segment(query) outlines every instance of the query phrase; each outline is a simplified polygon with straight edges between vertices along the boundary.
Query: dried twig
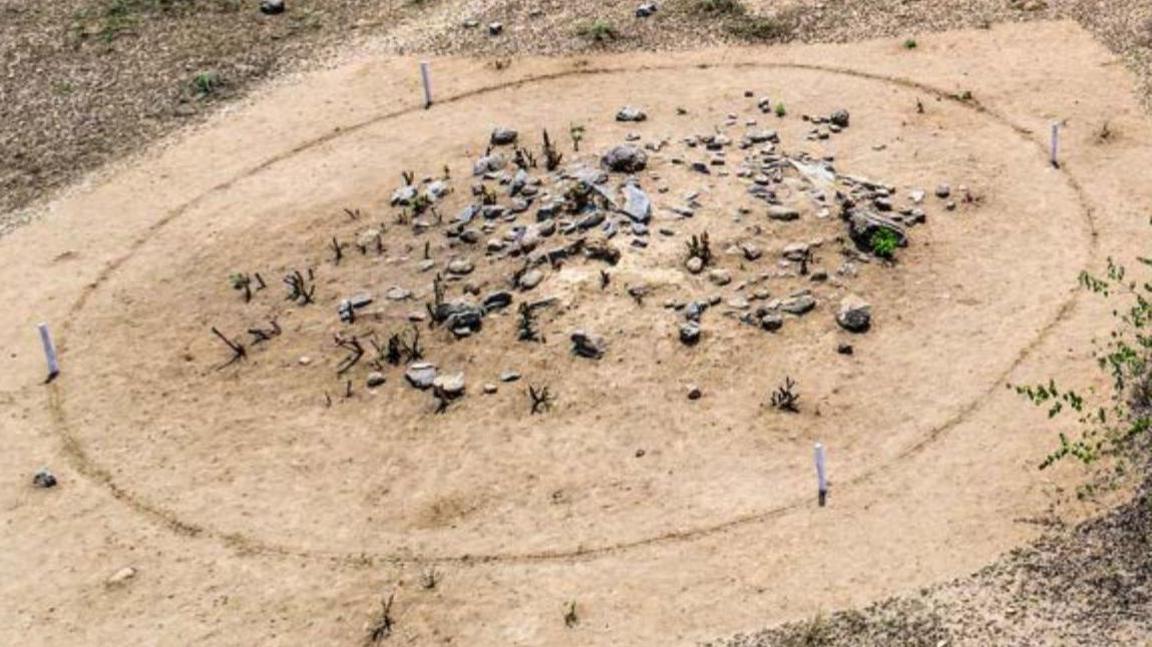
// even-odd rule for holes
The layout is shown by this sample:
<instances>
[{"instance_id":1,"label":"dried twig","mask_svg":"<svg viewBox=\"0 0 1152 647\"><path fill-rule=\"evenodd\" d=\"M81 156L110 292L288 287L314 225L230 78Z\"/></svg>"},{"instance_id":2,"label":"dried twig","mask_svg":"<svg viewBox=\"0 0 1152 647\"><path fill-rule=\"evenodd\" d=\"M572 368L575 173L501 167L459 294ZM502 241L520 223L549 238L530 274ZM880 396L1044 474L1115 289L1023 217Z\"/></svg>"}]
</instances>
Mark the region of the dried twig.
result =
<instances>
[{"instance_id":1,"label":"dried twig","mask_svg":"<svg viewBox=\"0 0 1152 647\"><path fill-rule=\"evenodd\" d=\"M211 331L216 336L232 351L233 355L227 362L217 367L218 370L244 359L248 356L244 345L229 339L216 328L212 326Z\"/></svg>"}]
</instances>

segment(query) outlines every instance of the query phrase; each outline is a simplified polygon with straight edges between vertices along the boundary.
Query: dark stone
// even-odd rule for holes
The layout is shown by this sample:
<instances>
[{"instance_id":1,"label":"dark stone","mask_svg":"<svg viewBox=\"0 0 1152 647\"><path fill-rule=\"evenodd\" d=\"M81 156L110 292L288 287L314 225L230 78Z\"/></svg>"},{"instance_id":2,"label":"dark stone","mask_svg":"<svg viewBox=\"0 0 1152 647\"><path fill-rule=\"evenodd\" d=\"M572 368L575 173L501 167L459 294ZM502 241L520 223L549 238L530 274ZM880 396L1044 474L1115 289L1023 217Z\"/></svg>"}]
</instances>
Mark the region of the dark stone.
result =
<instances>
[{"instance_id":1,"label":"dark stone","mask_svg":"<svg viewBox=\"0 0 1152 647\"><path fill-rule=\"evenodd\" d=\"M33 476L33 486L41 488L50 488L55 487L58 483L56 477L51 472L46 469L42 469Z\"/></svg>"}]
</instances>

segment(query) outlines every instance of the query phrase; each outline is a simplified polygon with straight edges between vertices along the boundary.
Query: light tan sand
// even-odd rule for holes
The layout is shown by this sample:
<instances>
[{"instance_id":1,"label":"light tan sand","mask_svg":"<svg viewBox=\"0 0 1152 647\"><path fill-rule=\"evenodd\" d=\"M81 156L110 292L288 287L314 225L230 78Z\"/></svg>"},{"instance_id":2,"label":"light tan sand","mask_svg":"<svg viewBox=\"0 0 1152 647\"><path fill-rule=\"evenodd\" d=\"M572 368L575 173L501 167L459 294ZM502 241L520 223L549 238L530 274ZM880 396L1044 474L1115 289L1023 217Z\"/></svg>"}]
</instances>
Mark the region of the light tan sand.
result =
<instances>
[{"instance_id":1,"label":"light tan sand","mask_svg":"<svg viewBox=\"0 0 1152 647\"><path fill-rule=\"evenodd\" d=\"M910 54L891 42L600 59L517 61L504 72L466 59L434 61L438 106L419 111L415 61L362 61L269 90L252 104L96 180L53 206L49 217L0 241L6 310L0 335L10 353L0 384L7 407L2 475L5 642L297 644L358 643L384 592L395 590L396 642L478 644L680 644L861 602L970 571L1035 532L1020 520L1039 514L1076 471L1036 472L1056 432L1003 384L1056 377L1083 386L1091 364L1077 349L1109 315L1074 287L1079 269L1142 250L1151 188L1133 180L1148 163L1149 128L1129 91L1131 80L1106 52L1070 23L949 34ZM751 201L734 191L706 191L696 219L669 223L681 236L623 258L606 297L596 286L598 266L579 262L551 272L531 296L559 296L563 307L542 316L545 345L515 343L513 316L491 318L481 335L458 343L429 332L429 358L468 377L470 395L442 416L393 369L384 388L341 402L331 343L337 297L401 284L426 297L432 276L415 271L423 241L397 232L383 261L351 256L337 269L327 260L326 240L365 228L339 212L357 206L376 222L391 217L383 205L403 170L434 175L447 162L458 180L446 214L467 198L466 170L493 124L513 125L534 143L545 126L562 141L569 122L588 124L584 151L599 152L633 130L652 136L705 132L731 110L752 115L746 88L784 100L792 116L756 118L782 132L787 148L816 151L797 115L850 108L854 126L830 142L839 169L910 187L969 186L983 201L947 213L930 197L929 218L895 268L867 266L849 286L873 302L877 323L848 358L836 354L835 302L843 290L820 288L818 310L771 336L710 312L700 346L682 349L663 299L732 293L679 270L683 235L709 229L716 250L753 237L767 252L754 268L721 253L719 264L740 274L771 268L783 243L830 235L836 223L769 224L758 211L736 224L732 210ZM213 370L224 357L208 326L238 332L276 314L286 333L236 369ZM308 264L318 267L320 305L300 310L280 300L282 270ZM41 319L56 324L66 373L50 387L42 387L34 324ZM609 337L609 354L597 364L567 355L566 333L581 326ZM828 444L833 488L830 508L814 507L811 442ZM675 204L682 192L721 185L655 160L652 167L673 189L656 204ZM254 270L268 277L272 289L244 307L225 283L229 272ZM785 374L801 383L802 414L780 414L763 406ZM1044 144L1052 120L1066 120L1063 170L1047 166ZM524 386L551 385L558 405L545 416L529 416ZM420 301L383 306L374 327L393 330ZM623 104L643 105L652 119L634 128L610 122ZM61 488L31 490L30 474L43 463L58 471ZM475 252L476 282L497 288L502 272ZM508 368L525 378L487 397L478 388ZM418 574L433 562L444 576L435 591L421 590ZM129 582L109 588L104 579L127 564L140 570ZM623 289L643 281L656 291L637 307ZM567 629L561 614L573 599L581 622ZM1116 136L1100 145L1094 133L1106 119ZM437 259L448 258L441 235L428 235ZM698 403L683 397L689 382L706 391ZM968 89L975 103L936 98ZM837 254L819 253L834 270Z\"/></svg>"}]
</instances>

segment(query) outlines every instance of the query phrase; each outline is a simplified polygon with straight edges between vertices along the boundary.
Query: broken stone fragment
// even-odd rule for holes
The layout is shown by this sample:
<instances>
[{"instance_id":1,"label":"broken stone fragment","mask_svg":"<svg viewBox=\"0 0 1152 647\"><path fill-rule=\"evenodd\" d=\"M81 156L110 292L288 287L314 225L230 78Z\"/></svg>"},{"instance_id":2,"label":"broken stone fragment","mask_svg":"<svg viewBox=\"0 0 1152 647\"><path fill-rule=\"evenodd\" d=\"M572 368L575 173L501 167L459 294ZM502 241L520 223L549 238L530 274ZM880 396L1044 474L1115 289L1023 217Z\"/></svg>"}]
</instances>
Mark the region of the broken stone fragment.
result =
<instances>
[{"instance_id":1,"label":"broken stone fragment","mask_svg":"<svg viewBox=\"0 0 1152 647\"><path fill-rule=\"evenodd\" d=\"M456 275L465 275L471 273L474 269L474 265L469 259L463 258L458 258L452 260L447 266L448 273Z\"/></svg>"},{"instance_id":2,"label":"broken stone fragment","mask_svg":"<svg viewBox=\"0 0 1152 647\"><path fill-rule=\"evenodd\" d=\"M647 120L647 115L642 109L629 106L625 106L618 111L616 115L616 121L623 122L639 122Z\"/></svg>"},{"instance_id":3,"label":"broken stone fragment","mask_svg":"<svg viewBox=\"0 0 1152 647\"><path fill-rule=\"evenodd\" d=\"M844 329L850 332L859 333L865 332L870 328L871 320L871 308L869 304L857 296L849 295L842 300L836 316L837 323Z\"/></svg>"},{"instance_id":4,"label":"broken stone fragment","mask_svg":"<svg viewBox=\"0 0 1152 647\"><path fill-rule=\"evenodd\" d=\"M513 302L513 296L510 292L504 291L499 291L488 294L482 303L482 307L485 312L490 312L508 307Z\"/></svg>"},{"instance_id":5,"label":"broken stone fragment","mask_svg":"<svg viewBox=\"0 0 1152 647\"><path fill-rule=\"evenodd\" d=\"M574 353L579 356L594 359L598 359L602 357L606 350L606 341L601 337L596 335L592 335L581 330L577 330L572 333L571 338Z\"/></svg>"},{"instance_id":6,"label":"broken stone fragment","mask_svg":"<svg viewBox=\"0 0 1152 647\"><path fill-rule=\"evenodd\" d=\"M785 312L796 315L802 315L812 310L816 306L816 302L815 298L808 294L800 294L788 298L781 302L780 309Z\"/></svg>"},{"instance_id":7,"label":"broken stone fragment","mask_svg":"<svg viewBox=\"0 0 1152 647\"><path fill-rule=\"evenodd\" d=\"M45 468L35 473L33 477L33 486L45 489L55 487L57 484L57 480L53 473Z\"/></svg>"},{"instance_id":8,"label":"broken stone fragment","mask_svg":"<svg viewBox=\"0 0 1152 647\"><path fill-rule=\"evenodd\" d=\"M625 200L624 211L634 222L641 223L647 223L651 217L652 208L651 201L645 192L638 187L631 184L626 184L623 188Z\"/></svg>"},{"instance_id":9,"label":"broken stone fragment","mask_svg":"<svg viewBox=\"0 0 1152 647\"><path fill-rule=\"evenodd\" d=\"M434 378L432 385L437 391L450 398L458 397L464 393L465 389L465 380L463 372L450 375L440 375Z\"/></svg>"},{"instance_id":10,"label":"broken stone fragment","mask_svg":"<svg viewBox=\"0 0 1152 647\"><path fill-rule=\"evenodd\" d=\"M701 334L700 326L694 322L688 322L681 325L679 332L679 338L682 343L690 346L695 345L699 341Z\"/></svg>"},{"instance_id":11,"label":"broken stone fragment","mask_svg":"<svg viewBox=\"0 0 1152 647\"><path fill-rule=\"evenodd\" d=\"M800 217L800 213L796 208L779 205L769 205L767 212L769 219L779 221L792 221L796 220Z\"/></svg>"},{"instance_id":12,"label":"broken stone fragment","mask_svg":"<svg viewBox=\"0 0 1152 647\"><path fill-rule=\"evenodd\" d=\"M517 140L518 136L518 132L513 129L505 127L497 127L492 132L490 136L490 144L497 146L514 144Z\"/></svg>"},{"instance_id":13,"label":"broken stone fragment","mask_svg":"<svg viewBox=\"0 0 1152 647\"><path fill-rule=\"evenodd\" d=\"M409 365L405 373L405 377L412 387L423 390L432 386L437 375L437 369L436 365L429 362L417 362Z\"/></svg>"},{"instance_id":14,"label":"broken stone fragment","mask_svg":"<svg viewBox=\"0 0 1152 647\"><path fill-rule=\"evenodd\" d=\"M405 185L395 190L392 195L390 202L391 206L409 206L417 195L417 187L410 185Z\"/></svg>"}]
</instances>

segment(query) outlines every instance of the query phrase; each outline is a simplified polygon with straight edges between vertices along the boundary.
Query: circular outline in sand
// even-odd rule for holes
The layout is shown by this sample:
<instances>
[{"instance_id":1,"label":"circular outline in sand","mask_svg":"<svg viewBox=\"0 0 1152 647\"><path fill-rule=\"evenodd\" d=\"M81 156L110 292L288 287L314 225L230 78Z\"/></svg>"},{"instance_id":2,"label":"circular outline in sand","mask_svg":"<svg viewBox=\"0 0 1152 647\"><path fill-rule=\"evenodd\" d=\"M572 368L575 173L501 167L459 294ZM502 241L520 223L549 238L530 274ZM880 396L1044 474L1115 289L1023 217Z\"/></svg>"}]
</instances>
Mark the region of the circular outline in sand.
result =
<instances>
[{"instance_id":1,"label":"circular outline in sand","mask_svg":"<svg viewBox=\"0 0 1152 647\"><path fill-rule=\"evenodd\" d=\"M683 541L716 534L733 528L776 518L811 503L807 498L784 503L760 512L741 515L726 521L662 533L639 539L565 550L464 555L433 555L331 551L271 543L240 533L229 533L185 520L179 514L142 499L116 481L109 471L92 460L67 424L60 381L50 384L49 402L52 420L77 471L107 488L116 497L137 512L185 536L205 536L246 552L326 560L356 566L370 566L377 563L443 563L526 562L588 559L657 544ZM973 99L966 99L927 84L906 79L845 68L812 64L738 62L707 64L676 64L630 67L606 67L577 69L538 75L466 91L440 100L434 105L451 104L493 92L575 76L614 74L682 69L736 68L791 69L847 76L917 90L976 112L1012 130L1026 143L1033 144L1046 162L1049 156L1042 142L1030 137L1032 132ZM126 262L132 258L159 231L211 195L229 190L238 182L254 176L293 156L377 124L424 109L415 106L374 116L347 127L341 127L275 155L173 208L130 244L127 252L107 265L68 310L62 333L65 339L90 297ZM840 486L862 484L914 455L972 415L1070 312L1076 303L1079 292L1073 288L1056 313L1018 353L992 384L947 420L933 428L885 462L873 465ZM1075 194L1087 228L1087 245L1090 258L1097 256L1095 212L1078 181L1062 166L1058 170Z\"/></svg>"}]
</instances>

